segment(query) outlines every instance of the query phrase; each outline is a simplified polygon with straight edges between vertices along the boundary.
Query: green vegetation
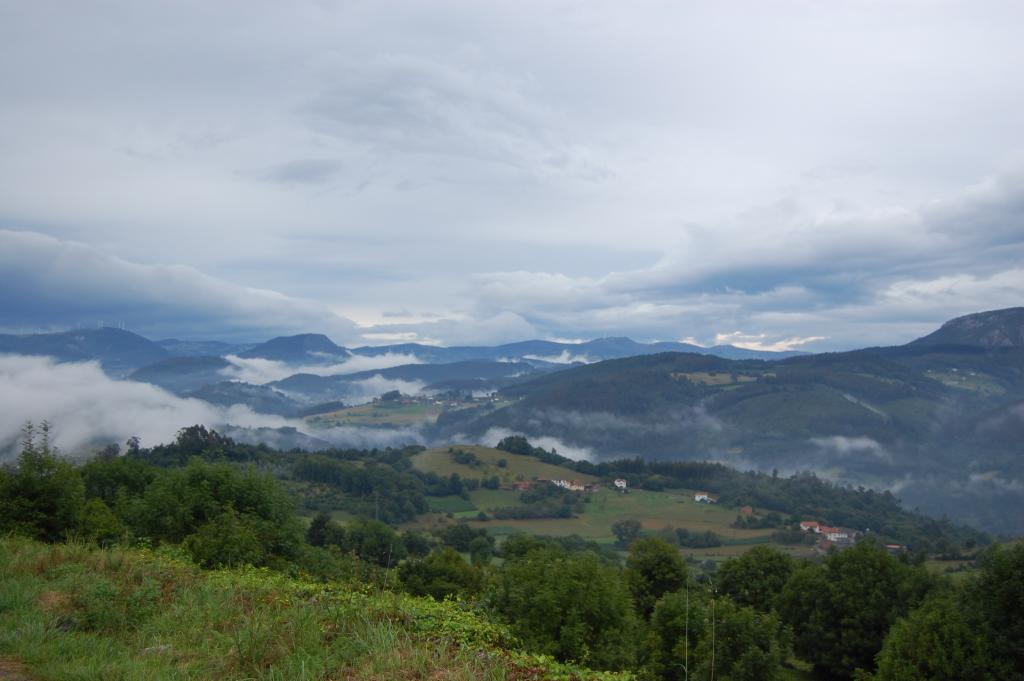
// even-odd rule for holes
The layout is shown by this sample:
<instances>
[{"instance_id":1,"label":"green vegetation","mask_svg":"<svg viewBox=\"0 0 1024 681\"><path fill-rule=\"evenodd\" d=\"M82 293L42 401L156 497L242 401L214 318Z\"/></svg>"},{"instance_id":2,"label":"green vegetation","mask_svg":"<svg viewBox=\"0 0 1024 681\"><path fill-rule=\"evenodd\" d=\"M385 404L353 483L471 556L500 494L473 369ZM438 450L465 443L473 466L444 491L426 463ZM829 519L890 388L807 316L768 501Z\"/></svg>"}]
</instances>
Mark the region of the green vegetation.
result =
<instances>
[{"instance_id":1,"label":"green vegetation","mask_svg":"<svg viewBox=\"0 0 1024 681\"><path fill-rule=\"evenodd\" d=\"M339 679L382 681L403 678L441 678L456 681L542 679L612 679L616 677L558 664L549 658L523 651L507 630L480 613L454 602L442 602L346 583L322 584L252 567L203 573L172 551L92 549L80 544L43 545L29 539L0 539L0 655L20 658L30 674L42 679L200 679L297 681Z\"/></svg>"},{"instance_id":2,"label":"green vegetation","mask_svg":"<svg viewBox=\"0 0 1024 681\"><path fill-rule=\"evenodd\" d=\"M637 626L629 593L619 570L602 562L599 557L590 552L570 553L553 546L543 546L527 551L524 555L511 557L497 574L485 600L489 606L510 623L514 632L524 640L530 648L564 660L573 659L604 669L622 669L635 665L637 646Z\"/></svg>"},{"instance_id":3,"label":"green vegetation","mask_svg":"<svg viewBox=\"0 0 1024 681\"><path fill-rule=\"evenodd\" d=\"M518 454L498 449L479 446L460 445L457 449L462 452L473 455L478 463L474 465L460 463L453 455L452 448L441 448L426 450L412 457L412 465L420 471L446 477L456 473L463 477L473 476L481 478L497 475L504 485L519 480L574 478L586 483L595 482L599 479L595 476L577 472L560 465L546 463L533 456Z\"/></svg>"},{"instance_id":4,"label":"green vegetation","mask_svg":"<svg viewBox=\"0 0 1024 681\"><path fill-rule=\"evenodd\" d=\"M42 678L163 678L290 679L485 678L522 680L608 678L677 679L684 678L799 679L809 664L820 678L909 679L907 669L933 669L920 651L942 647L935 672L954 679L981 663L993 681L1018 677L1021 670L1019 609L1024 605L1024 548L997 548L981 553L977 572L952 581L925 568L923 553L892 555L870 538L816 561L799 561L763 543L721 564L686 564L680 545L711 530L686 530L611 514L607 507L620 503L635 513L678 507L730 523L734 510L687 500L676 487L681 473L704 472L715 483L717 468L639 468L636 462L617 462L642 484L669 490L602 491L579 498L583 509L566 524L601 518L603 544L583 536L540 537L514 533L499 544L489 527L498 521L445 522L428 533L407 524L404 532L364 514L340 524L324 511L303 524L286 489L269 471L313 476L345 495L370 493L394 507L402 495L435 491L460 500L477 493L523 495L541 505L566 493L550 484L523 491L481 489L477 478L417 471L412 461L422 450L334 451L317 457L245 447L200 426L183 429L174 444L146 450L132 442L123 458L108 450L80 467L66 462L53 451L45 428L28 429L17 466L0 469L0 655L14 655ZM559 466L557 454L531 448L527 453L501 452L507 470L533 460L546 466ZM466 470L488 466L479 454L453 449L447 459ZM792 483L743 475L777 494ZM770 530L731 529L761 540ZM878 503L876 498L850 490L847 498ZM581 467L603 476L602 466L579 463L565 472ZM853 509L862 514L881 513L871 504ZM624 554L611 545L613 531Z\"/></svg>"},{"instance_id":5,"label":"green vegetation","mask_svg":"<svg viewBox=\"0 0 1024 681\"><path fill-rule=\"evenodd\" d=\"M559 371L503 388L502 396L516 402L490 412L455 412L438 421L440 435L482 434L493 428L553 436L605 455L623 451L641 452L648 459L697 460L711 457L769 471L772 467L820 471L824 475L880 487L902 480L902 492L909 508L920 507L938 516L946 512L959 521L993 532L1024 533L1024 493L1004 482L1024 479L1024 462L1013 454L1020 439L1019 419L1013 414L1024 397L1024 348L988 348L936 345L912 345L790 358L778 361L734 360L684 353L667 353L611 360ZM972 473L990 474L989 478L966 477L968 463Z\"/></svg>"},{"instance_id":6,"label":"green vegetation","mask_svg":"<svg viewBox=\"0 0 1024 681\"><path fill-rule=\"evenodd\" d=\"M335 410L306 417L305 421L310 425L319 427L352 426L387 427L402 427L426 423L433 423L443 411L442 407L429 402L420 402L406 403L391 401L380 401L372 403Z\"/></svg>"}]
</instances>

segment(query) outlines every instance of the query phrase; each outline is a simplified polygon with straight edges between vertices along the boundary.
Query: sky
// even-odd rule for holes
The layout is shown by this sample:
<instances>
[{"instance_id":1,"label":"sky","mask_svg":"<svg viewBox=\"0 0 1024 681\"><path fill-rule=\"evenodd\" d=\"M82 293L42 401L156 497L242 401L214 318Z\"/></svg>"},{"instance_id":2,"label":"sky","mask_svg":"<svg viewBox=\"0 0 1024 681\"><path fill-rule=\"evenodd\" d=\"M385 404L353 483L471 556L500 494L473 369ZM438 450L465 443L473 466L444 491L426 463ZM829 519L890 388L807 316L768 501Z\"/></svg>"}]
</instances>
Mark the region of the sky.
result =
<instances>
[{"instance_id":1,"label":"sky","mask_svg":"<svg viewBox=\"0 0 1024 681\"><path fill-rule=\"evenodd\" d=\"M1024 41L1024 3L896 0L739 2L331 2L57 2L0 0L0 330L17 333L114 323L152 338L260 340L279 334L320 332L347 346L405 341L451 344L491 344L531 338L576 339L611 336L817 351L906 342L961 314L1024 304Z\"/></svg>"}]
</instances>

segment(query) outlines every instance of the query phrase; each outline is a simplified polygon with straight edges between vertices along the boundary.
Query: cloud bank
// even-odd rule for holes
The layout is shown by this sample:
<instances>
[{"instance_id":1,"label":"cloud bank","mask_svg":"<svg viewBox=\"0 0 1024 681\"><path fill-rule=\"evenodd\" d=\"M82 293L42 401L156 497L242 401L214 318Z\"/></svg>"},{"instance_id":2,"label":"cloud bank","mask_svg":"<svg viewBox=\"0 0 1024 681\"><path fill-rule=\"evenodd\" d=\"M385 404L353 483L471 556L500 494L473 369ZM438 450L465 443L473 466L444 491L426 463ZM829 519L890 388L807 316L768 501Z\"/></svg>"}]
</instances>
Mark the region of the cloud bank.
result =
<instances>
[{"instance_id":1,"label":"cloud bank","mask_svg":"<svg viewBox=\"0 0 1024 681\"><path fill-rule=\"evenodd\" d=\"M232 426L227 430L242 441L263 442L274 445L290 441L272 428L294 428L314 438L337 446L354 447L400 446L425 442L423 436L416 428L392 429L363 428L344 426L326 429L309 429L302 421L256 413L244 406L219 407L197 399L178 397L149 384L114 380L108 377L96 363L57 363L46 357L0 355L0 460L16 448L23 425L28 421L38 423L45 419L52 424L52 441L63 452L72 455L86 455L95 447L112 442L122 443L130 437L138 436L146 447L173 441L179 428L197 424L218 428ZM353 394L369 400L387 390L400 389L404 392L416 392L423 385L400 381L389 381L378 376L352 384Z\"/></svg>"},{"instance_id":2,"label":"cloud bank","mask_svg":"<svg viewBox=\"0 0 1024 681\"><path fill-rule=\"evenodd\" d=\"M265 337L299 329L309 331L321 329L343 342L355 338L355 324L318 303L289 297L276 292L236 285L204 274L191 267L180 265L140 265L101 252L84 244L57 239L37 233L0 230L0 307L4 312L5 324L31 328L83 323L90 326L101 320L109 323L122 323L149 336L208 337L214 329L221 338Z\"/></svg>"},{"instance_id":3,"label":"cloud bank","mask_svg":"<svg viewBox=\"0 0 1024 681\"><path fill-rule=\"evenodd\" d=\"M298 2L247 6L241 31L237 6L218 3L139 3L114 0L98 6L9 3L0 22L0 149L0 303L4 325L18 331L120 320L146 335L259 340L278 333L325 332L340 342L426 341L453 344L496 343L534 337L632 336L640 340L692 339L709 346L720 334L757 348L835 349L905 342L962 313L1019 305L1024 278L1024 145L1018 132L1024 94L1021 2L914 2L805 3L542 3L525 12L516 3Z\"/></svg>"},{"instance_id":4,"label":"cloud bank","mask_svg":"<svg viewBox=\"0 0 1024 681\"><path fill-rule=\"evenodd\" d=\"M413 354L386 353L376 356L368 356L354 355L343 362L327 365L294 365L283 362L261 358L244 358L229 354L224 358L232 364L221 372L226 378L258 385L280 380L296 374L309 374L321 376L330 376L345 375L411 364L421 364L421 360Z\"/></svg>"}]
</instances>

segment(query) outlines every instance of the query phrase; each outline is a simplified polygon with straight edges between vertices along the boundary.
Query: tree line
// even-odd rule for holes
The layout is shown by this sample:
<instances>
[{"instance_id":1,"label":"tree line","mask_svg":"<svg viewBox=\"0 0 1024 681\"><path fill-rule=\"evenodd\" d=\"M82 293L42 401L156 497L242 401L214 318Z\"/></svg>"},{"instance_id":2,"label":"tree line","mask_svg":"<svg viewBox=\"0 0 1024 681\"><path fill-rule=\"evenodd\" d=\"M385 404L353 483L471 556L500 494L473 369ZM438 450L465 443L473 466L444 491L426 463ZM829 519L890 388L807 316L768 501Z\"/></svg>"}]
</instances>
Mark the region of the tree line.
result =
<instances>
[{"instance_id":1,"label":"tree line","mask_svg":"<svg viewBox=\"0 0 1024 681\"><path fill-rule=\"evenodd\" d=\"M513 535L499 544L486 532L457 522L435 532L399 531L373 518L359 517L342 524L323 512L304 525L282 483L251 462L241 465L194 456L177 465L156 465L146 460L146 449L124 457L105 452L77 467L54 452L46 425L27 430L17 464L0 469L0 530L56 542L76 535L106 546L115 543L174 546L203 567L251 564L321 579L366 582L427 597L461 599L506 624L532 650L599 669L632 670L639 679L781 679L793 655L811 664L820 678L896 681L915 679L1015 679L1024 674L1020 612L1024 606L1024 544L991 547L982 553L975 571L958 581L932 575L910 556L894 557L872 540L814 562L794 560L781 551L759 546L705 574L693 574L674 543L623 525L620 538L624 554L581 539ZM179 446L188 448L197 434L216 447L231 447L214 435L186 431Z\"/></svg>"}]
</instances>

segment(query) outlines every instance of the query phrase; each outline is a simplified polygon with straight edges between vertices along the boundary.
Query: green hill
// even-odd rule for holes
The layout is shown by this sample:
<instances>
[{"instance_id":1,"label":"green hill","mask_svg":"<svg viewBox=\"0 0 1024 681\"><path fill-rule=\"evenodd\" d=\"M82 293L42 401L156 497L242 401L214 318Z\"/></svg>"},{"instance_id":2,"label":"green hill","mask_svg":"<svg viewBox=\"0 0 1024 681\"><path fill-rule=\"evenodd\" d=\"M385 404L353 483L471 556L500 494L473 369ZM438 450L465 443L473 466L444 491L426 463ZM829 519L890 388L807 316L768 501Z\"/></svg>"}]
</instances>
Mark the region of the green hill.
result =
<instances>
[{"instance_id":1,"label":"green hill","mask_svg":"<svg viewBox=\"0 0 1024 681\"><path fill-rule=\"evenodd\" d=\"M457 474L463 480L482 480L497 475L501 486L495 490L479 487L467 492L466 497L436 497L428 499L432 513L405 524L407 528L438 529L459 520L498 537L521 533L560 537L576 536L610 545L616 540L612 525L623 520L637 520L644 532L673 532L681 528L693 534L714 533L720 542L718 546L683 549L688 555L719 560L741 553L754 544L772 543L772 528L746 529L733 527L740 505L706 504L694 501L694 490L680 488L660 491L632 489L624 494L605 482L596 490L582 495L583 505L581 511L568 518L491 518L496 509L522 506L521 491L512 488L513 483L556 479L577 480L584 484L598 483L599 477L542 461L535 457L481 446L459 445L452 447L427 450L412 457L411 462L416 470L445 477ZM786 545L775 543L776 547L796 555L811 555L812 548L806 544ZM466 459L468 453L475 461L471 463L458 463L456 456ZM758 508L760 514L772 509ZM479 520L482 512L489 520Z\"/></svg>"},{"instance_id":2,"label":"green hill","mask_svg":"<svg viewBox=\"0 0 1024 681\"><path fill-rule=\"evenodd\" d=\"M582 474L565 467L549 464L532 457L477 445L457 445L453 447L431 449L418 454L411 459L414 467L418 470L444 476L457 473L464 478L478 478L498 475L504 485L516 480L555 479L577 479L586 483L594 482L598 479L594 476ZM452 449L472 454L478 463L459 463L452 455ZM506 461L504 466L498 465L501 460Z\"/></svg>"},{"instance_id":3,"label":"green hill","mask_svg":"<svg viewBox=\"0 0 1024 681\"><path fill-rule=\"evenodd\" d=\"M1024 307L1016 307L967 315L953 319L945 323L936 331L913 342L918 345L964 345L988 348L1005 347L1024 347Z\"/></svg>"},{"instance_id":4,"label":"green hill","mask_svg":"<svg viewBox=\"0 0 1024 681\"><path fill-rule=\"evenodd\" d=\"M528 679L625 679L627 675L600 673L559 664L544 656L524 653L506 628L455 602L412 597L356 583L317 583L288 577L263 569L203 571L176 557L172 551L99 550L80 545L45 545L27 539L0 538L0 679L10 669L19 669L20 678L60 679L235 680L305 680L344 679L372 681L399 679L499 680Z\"/></svg>"},{"instance_id":5,"label":"green hill","mask_svg":"<svg viewBox=\"0 0 1024 681\"><path fill-rule=\"evenodd\" d=\"M684 353L669 353L613 360L568 369L502 389L502 396L515 402L506 408L488 412L468 410L441 415L436 425L438 436L464 435L481 438L493 429L510 430L531 437L555 437L570 445L587 447L603 460L637 456L665 460L717 460L744 469L815 472L846 484L896 489L909 505L999 532L1024 533L1024 460L1017 455L1017 445L1024 437L1024 347L913 344L905 346L795 357L778 361L734 360ZM994 333L1000 337L1010 323L1004 314ZM990 335L983 329L973 329L983 337Z\"/></svg>"}]
</instances>

